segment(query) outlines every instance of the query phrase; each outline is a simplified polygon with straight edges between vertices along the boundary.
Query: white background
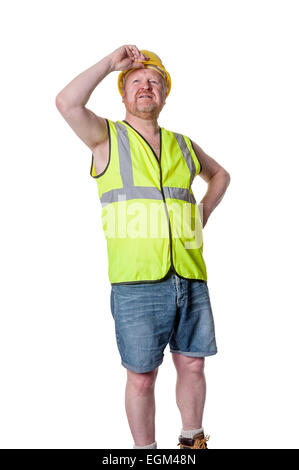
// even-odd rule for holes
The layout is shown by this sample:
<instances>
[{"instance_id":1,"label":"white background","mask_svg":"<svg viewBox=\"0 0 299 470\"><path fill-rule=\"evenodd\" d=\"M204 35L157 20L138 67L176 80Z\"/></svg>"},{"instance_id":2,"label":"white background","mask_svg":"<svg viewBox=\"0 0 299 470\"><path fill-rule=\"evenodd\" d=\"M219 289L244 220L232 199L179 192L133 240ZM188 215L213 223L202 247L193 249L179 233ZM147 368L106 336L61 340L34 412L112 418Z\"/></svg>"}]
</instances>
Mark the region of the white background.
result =
<instances>
[{"instance_id":1,"label":"white background","mask_svg":"<svg viewBox=\"0 0 299 470\"><path fill-rule=\"evenodd\" d=\"M204 230L204 250L219 353L206 361L207 397L204 418L205 432L211 435L209 448L298 448L298 316L298 226L297 222L298 140L298 1L277 1L168 1L54 1L42 2L27 0L1 3L1 236L0 441L2 448L132 448L133 444L125 412L124 397L126 370L120 363L110 306L110 284L108 279L106 245L101 225L101 208L95 181L90 176L91 152L66 123L55 106L55 97L73 78L122 45L129 44L156 52L171 75L172 89L159 119L160 126L189 136L230 173L231 183L222 201L212 214ZM175 369L167 346L156 384L156 436L158 448L175 449L181 428L180 416L175 401ZM117 88L117 72L113 72L96 88L87 105L98 115L115 120L125 118L125 109ZM192 187L199 202L208 186L199 176Z\"/></svg>"}]
</instances>

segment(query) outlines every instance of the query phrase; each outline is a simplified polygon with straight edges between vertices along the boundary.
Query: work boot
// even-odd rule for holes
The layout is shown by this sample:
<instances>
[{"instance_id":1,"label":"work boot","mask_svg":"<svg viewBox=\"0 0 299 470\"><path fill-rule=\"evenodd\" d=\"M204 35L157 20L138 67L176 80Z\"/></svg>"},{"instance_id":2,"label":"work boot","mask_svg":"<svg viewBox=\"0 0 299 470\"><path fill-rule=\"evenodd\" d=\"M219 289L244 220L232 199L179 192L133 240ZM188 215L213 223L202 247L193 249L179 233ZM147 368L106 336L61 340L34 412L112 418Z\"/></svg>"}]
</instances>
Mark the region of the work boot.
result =
<instances>
[{"instance_id":1,"label":"work boot","mask_svg":"<svg viewBox=\"0 0 299 470\"><path fill-rule=\"evenodd\" d=\"M211 436L204 436L204 432L199 432L201 433L195 434L193 438L189 438L183 437L181 434L179 437L179 443L176 445L180 445L180 449L208 449L207 444L206 444L210 437Z\"/></svg>"}]
</instances>

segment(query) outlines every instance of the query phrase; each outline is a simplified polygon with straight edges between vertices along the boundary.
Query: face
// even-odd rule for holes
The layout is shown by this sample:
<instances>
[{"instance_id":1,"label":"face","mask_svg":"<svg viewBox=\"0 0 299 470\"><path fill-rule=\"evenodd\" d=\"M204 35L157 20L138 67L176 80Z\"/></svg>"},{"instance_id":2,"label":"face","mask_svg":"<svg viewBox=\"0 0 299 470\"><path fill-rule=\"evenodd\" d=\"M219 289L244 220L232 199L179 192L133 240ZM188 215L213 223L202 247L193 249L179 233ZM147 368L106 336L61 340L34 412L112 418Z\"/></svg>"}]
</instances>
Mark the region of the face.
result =
<instances>
[{"instance_id":1,"label":"face","mask_svg":"<svg viewBox=\"0 0 299 470\"><path fill-rule=\"evenodd\" d=\"M158 118L159 115L165 103L166 95L166 86L163 78L160 73L150 68L145 68L143 69L137 69L130 73L125 82L125 88L122 99L127 111L133 115L146 119Z\"/></svg>"}]
</instances>

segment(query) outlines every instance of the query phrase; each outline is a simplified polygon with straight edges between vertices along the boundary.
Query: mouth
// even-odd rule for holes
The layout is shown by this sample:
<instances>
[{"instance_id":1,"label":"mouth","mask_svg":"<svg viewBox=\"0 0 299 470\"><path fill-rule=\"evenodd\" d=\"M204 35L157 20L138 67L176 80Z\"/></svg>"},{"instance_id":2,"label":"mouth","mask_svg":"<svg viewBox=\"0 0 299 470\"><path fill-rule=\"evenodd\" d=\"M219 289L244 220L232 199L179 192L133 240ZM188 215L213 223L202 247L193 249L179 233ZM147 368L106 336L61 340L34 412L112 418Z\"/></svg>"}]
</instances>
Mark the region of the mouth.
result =
<instances>
[{"instance_id":1,"label":"mouth","mask_svg":"<svg viewBox=\"0 0 299 470\"><path fill-rule=\"evenodd\" d=\"M152 99L152 96L150 95L141 95L137 98L139 99L143 98L144 99Z\"/></svg>"}]
</instances>

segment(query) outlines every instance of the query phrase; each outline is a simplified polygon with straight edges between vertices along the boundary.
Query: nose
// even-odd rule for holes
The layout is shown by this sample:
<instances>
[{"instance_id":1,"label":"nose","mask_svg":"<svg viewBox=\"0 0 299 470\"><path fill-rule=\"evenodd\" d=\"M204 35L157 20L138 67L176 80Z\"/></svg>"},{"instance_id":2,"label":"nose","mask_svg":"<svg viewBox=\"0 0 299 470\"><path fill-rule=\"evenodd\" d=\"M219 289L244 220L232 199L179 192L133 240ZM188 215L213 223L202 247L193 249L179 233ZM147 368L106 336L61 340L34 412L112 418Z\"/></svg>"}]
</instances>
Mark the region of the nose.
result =
<instances>
[{"instance_id":1,"label":"nose","mask_svg":"<svg viewBox=\"0 0 299 470\"><path fill-rule=\"evenodd\" d=\"M143 88L150 89L152 89L152 84L151 86L150 80L149 80L145 81L145 82L143 86Z\"/></svg>"}]
</instances>

